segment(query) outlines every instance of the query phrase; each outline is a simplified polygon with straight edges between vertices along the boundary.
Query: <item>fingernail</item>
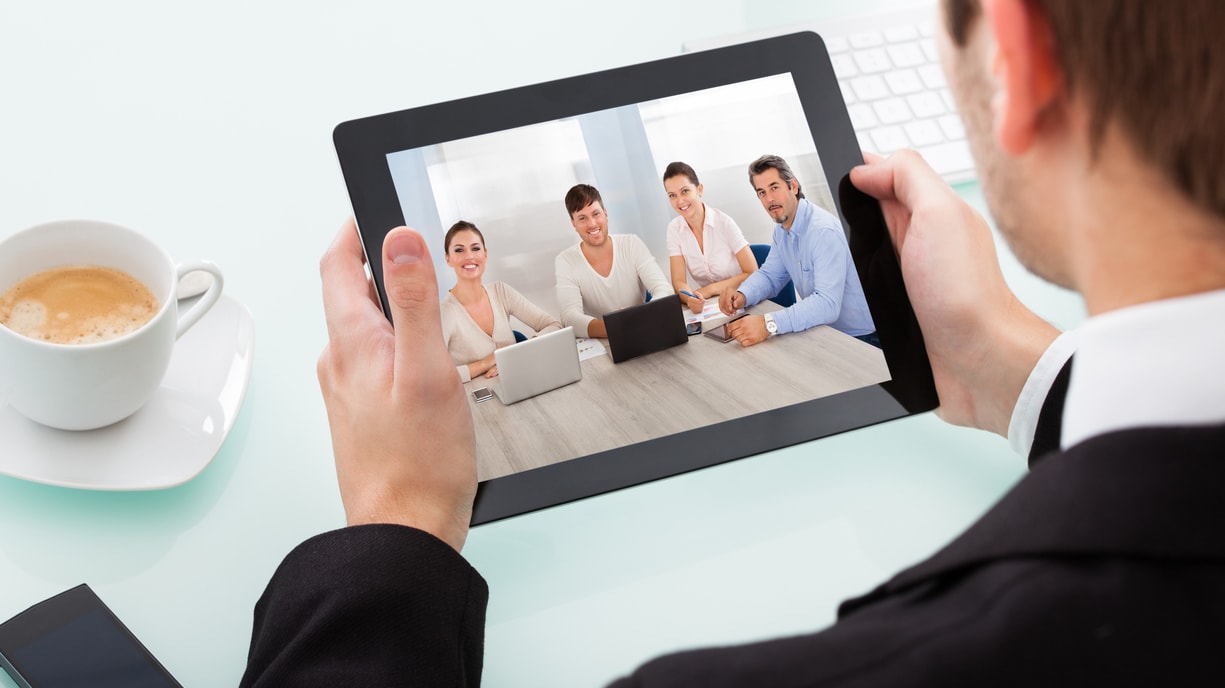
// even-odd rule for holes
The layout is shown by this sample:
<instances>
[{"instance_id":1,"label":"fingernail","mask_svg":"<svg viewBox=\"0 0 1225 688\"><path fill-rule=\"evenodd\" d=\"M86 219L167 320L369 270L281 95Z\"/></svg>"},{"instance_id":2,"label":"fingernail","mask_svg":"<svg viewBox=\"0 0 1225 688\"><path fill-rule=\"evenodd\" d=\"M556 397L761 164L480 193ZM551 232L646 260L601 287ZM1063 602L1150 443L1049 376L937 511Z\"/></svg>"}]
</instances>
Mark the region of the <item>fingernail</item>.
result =
<instances>
[{"instance_id":1,"label":"fingernail","mask_svg":"<svg viewBox=\"0 0 1225 688\"><path fill-rule=\"evenodd\" d=\"M422 246L420 240L414 235L407 233L399 233L389 238L386 249L389 259L396 264L418 263L422 258Z\"/></svg>"}]
</instances>

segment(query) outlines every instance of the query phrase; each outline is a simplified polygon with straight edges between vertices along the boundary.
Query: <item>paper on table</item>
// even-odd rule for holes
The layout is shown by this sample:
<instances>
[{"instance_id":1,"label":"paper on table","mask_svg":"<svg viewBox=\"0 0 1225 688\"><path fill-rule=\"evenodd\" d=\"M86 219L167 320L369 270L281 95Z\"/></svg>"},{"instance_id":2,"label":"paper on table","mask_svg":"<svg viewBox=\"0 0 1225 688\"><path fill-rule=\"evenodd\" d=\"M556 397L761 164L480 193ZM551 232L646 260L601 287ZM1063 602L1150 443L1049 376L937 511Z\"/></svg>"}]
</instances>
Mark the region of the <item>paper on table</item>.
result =
<instances>
[{"instance_id":1,"label":"paper on table","mask_svg":"<svg viewBox=\"0 0 1225 688\"><path fill-rule=\"evenodd\" d=\"M705 321L723 315L719 307L718 298L705 300L703 311L699 314L695 314L687 308L684 309L687 324L700 321Z\"/></svg>"},{"instance_id":2,"label":"paper on table","mask_svg":"<svg viewBox=\"0 0 1225 688\"><path fill-rule=\"evenodd\" d=\"M579 356L579 360L582 361L602 355L606 354L606 349L603 344L599 339L580 337L576 339Z\"/></svg>"}]
</instances>

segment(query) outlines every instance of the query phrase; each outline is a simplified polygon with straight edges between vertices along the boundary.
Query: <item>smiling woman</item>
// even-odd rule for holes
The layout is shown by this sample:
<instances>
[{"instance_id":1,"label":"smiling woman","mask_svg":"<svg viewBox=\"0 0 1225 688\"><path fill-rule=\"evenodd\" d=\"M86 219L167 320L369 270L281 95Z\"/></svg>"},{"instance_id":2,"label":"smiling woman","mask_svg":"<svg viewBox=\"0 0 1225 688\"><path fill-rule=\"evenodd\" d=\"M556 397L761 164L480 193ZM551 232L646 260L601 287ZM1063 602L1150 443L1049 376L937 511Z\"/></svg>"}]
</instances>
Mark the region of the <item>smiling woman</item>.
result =
<instances>
[{"instance_id":1,"label":"smiling woman","mask_svg":"<svg viewBox=\"0 0 1225 688\"><path fill-rule=\"evenodd\" d=\"M706 299L717 298L726 289L738 287L757 267L752 251L739 226L730 216L704 203L702 199L704 188L693 168L684 162L671 162L663 173L663 185L670 203L679 216L670 222L666 231L671 280L674 288L694 313L702 312ZM692 276L698 287L689 289L688 276Z\"/></svg>"},{"instance_id":2,"label":"smiling woman","mask_svg":"<svg viewBox=\"0 0 1225 688\"><path fill-rule=\"evenodd\" d=\"M494 350L516 343L509 317L514 317L541 334L561 329L561 324L551 315L529 301L513 288L501 281L483 285L487 256L483 235L474 224L461 220L452 225L444 239L446 262L455 272L458 282L441 302L441 313L444 341L462 380L466 381L478 376L495 377L497 373Z\"/></svg>"}]
</instances>

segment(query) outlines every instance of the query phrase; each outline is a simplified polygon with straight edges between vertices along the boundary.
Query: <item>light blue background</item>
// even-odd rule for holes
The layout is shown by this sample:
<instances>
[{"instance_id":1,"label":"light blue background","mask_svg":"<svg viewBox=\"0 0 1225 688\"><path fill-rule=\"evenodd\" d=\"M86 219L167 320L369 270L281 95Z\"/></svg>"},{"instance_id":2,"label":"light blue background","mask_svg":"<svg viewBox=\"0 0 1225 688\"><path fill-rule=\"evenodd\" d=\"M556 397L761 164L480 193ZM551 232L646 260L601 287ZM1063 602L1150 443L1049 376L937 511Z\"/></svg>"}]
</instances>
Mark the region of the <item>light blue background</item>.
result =
<instances>
[{"instance_id":1,"label":"light blue background","mask_svg":"<svg viewBox=\"0 0 1225 688\"><path fill-rule=\"evenodd\" d=\"M87 581L186 686L233 686L244 668L253 604L284 554L307 536L343 525L324 411L313 369L325 339L316 263L350 209L329 138L333 125L347 119L675 55L683 41L810 20L851 10L847 2L792 0L766 5L748 0L674 3L640 0L592 5L550 0L529 3L249 2L226 0L190 6L152 1L22 3L0 2L0 237L52 218L87 217L119 222L153 235L178 259L210 257L227 270L227 291L249 307L258 323L255 371L243 413L225 447L202 476L179 488L153 493L111 494L71 491L0 477L0 619L78 583ZM600 684L665 650L818 629L832 621L837 603L934 551L985 510L1025 469L1000 438L944 425L928 414L479 528L471 534L465 553L491 583L484 683L489 686L580 686ZM1006 275L1024 301L1061 327L1084 317L1078 300L1025 274L1005 251ZM983 206L975 184L959 189L974 205ZM855 12L893 4L861 1Z\"/></svg>"}]
</instances>

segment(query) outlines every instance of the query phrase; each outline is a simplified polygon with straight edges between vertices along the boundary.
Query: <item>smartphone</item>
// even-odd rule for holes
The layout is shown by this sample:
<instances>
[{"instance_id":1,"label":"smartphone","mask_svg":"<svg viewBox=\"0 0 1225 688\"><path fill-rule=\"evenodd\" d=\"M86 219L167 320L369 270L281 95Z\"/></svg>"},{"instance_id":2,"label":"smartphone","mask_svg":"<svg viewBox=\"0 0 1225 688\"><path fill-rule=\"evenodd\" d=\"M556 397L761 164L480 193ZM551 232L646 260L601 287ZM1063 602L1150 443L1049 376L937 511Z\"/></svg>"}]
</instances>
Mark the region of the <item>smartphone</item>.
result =
<instances>
[{"instance_id":1,"label":"smartphone","mask_svg":"<svg viewBox=\"0 0 1225 688\"><path fill-rule=\"evenodd\" d=\"M688 336L693 336L702 333L702 321L686 322L686 332Z\"/></svg>"},{"instance_id":2,"label":"smartphone","mask_svg":"<svg viewBox=\"0 0 1225 688\"><path fill-rule=\"evenodd\" d=\"M728 332L727 325L747 315L747 313L742 313L731 318L720 325L704 332L705 335L714 339L724 342L730 341L732 337Z\"/></svg>"},{"instance_id":3,"label":"smartphone","mask_svg":"<svg viewBox=\"0 0 1225 688\"><path fill-rule=\"evenodd\" d=\"M487 387L482 387L473 391L473 395L476 402L479 403L489 400L493 395L492 391Z\"/></svg>"},{"instance_id":4,"label":"smartphone","mask_svg":"<svg viewBox=\"0 0 1225 688\"><path fill-rule=\"evenodd\" d=\"M89 685L93 688L125 688L131 686L154 688L182 688L180 684L96 595L87 585L83 584L33 606L0 625L0 664L21 688L64 688Z\"/></svg>"}]
</instances>

